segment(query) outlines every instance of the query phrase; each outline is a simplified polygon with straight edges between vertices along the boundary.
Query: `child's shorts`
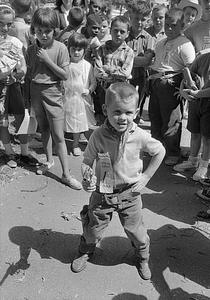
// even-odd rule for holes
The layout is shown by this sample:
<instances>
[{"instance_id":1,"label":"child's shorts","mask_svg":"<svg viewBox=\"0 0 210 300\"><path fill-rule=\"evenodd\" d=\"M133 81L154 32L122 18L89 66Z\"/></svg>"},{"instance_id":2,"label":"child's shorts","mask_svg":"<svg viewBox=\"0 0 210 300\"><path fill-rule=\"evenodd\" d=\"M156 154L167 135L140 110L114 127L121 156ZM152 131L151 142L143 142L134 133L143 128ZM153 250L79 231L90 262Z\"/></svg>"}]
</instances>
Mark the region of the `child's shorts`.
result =
<instances>
[{"instance_id":1,"label":"child's shorts","mask_svg":"<svg viewBox=\"0 0 210 300\"><path fill-rule=\"evenodd\" d=\"M63 97L63 88L61 84L60 83L54 84L40 84L34 83L32 82L30 86L30 93L32 106L34 109L36 115L39 116L43 109L47 116L48 120L54 119L59 120L64 120Z\"/></svg>"},{"instance_id":2,"label":"child's shorts","mask_svg":"<svg viewBox=\"0 0 210 300\"><path fill-rule=\"evenodd\" d=\"M210 138L210 125L209 127L210 119L210 98L202 98L204 99L200 99L193 101L189 102L188 120L187 129L192 133L196 134L200 134L206 138Z\"/></svg>"}]
</instances>

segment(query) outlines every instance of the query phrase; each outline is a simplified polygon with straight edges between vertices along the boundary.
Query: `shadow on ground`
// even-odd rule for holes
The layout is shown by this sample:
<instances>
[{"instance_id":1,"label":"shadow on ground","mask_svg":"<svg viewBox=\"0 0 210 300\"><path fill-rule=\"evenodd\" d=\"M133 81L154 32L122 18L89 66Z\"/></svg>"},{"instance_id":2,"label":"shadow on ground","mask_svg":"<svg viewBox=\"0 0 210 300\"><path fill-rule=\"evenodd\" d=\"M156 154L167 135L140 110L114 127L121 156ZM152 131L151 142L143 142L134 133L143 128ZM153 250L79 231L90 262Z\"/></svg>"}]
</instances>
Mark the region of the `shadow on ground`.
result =
<instances>
[{"instance_id":1,"label":"shadow on ground","mask_svg":"<svg viewBox=\"0 0 210 300\"><path fill-rule=\"evenodd\" d=\"M156 230L148 230L151 240L151 256L152 282L155 288L160 295L160 300L176 299L178 300L187 299L188 294L181 289L170 290L164 275L164 270L169 269L171 273L176 273L180 275L184 281L190 280L208 289L210 288L210 279L209 275L210 265L210 240L197 231L191 228L179 229L172 225L166 225ZM37 251L42 259L49 259L53 258L65 264L70 263L76 255L80 239L80 235L66 234L48 229L34 230L33 228L25 226L17 226L10 229L9 234L10 241L19 246L20 256L19 261L10 265L1 280L0 285L2 285L8 276L15 274L18 270L27 270L30 266L28 259L30 255L31 249ZM105 237L97 248L93 257L90 261L91 264L110 266L125 263L130 265L134 265L135 259L133 249L129 240L125 237L114 236L110 237ZM125 294L120 295L116 295L113 299L146 299L145 296L128 294L126 298ZM208 299L201 295L197 295L204 297L194 299Z\"/></svg>"},{"instance_id":2,"label":"shadow on ground","mask_svg":"<svg viewBox=\"0 0 210 300\"><path fill-rule=\"evenodd\" d=\"M205 210L209 203L202 202L199 198L194 195L196 191L201 188L201 185L191 179L193 172L187 172L183 174L178 173L172 170L172 167L167 167L162 164L155 175L151 180L147 186L148 190L145 189L142 196L143 207L148 209L158 215L161 215L176 221L182 222L193 225L197 219L196 217L197 213L201 210ZM146 162L147 164L150 158L146 158Z\"/></svg>"}]
</instances>

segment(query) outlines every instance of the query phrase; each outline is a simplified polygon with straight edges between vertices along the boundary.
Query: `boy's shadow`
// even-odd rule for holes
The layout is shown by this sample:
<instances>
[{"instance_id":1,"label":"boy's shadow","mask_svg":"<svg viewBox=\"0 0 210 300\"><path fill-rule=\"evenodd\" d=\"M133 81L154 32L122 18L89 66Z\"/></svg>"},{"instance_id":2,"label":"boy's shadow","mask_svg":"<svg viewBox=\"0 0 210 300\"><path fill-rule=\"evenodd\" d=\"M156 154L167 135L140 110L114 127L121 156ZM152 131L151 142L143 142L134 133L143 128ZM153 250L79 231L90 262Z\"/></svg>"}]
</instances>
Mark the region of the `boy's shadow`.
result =
<instances>
[{"instance_id":1,"label":"boy's shadow","mask_svg":"<svg viewBox=\"0 0 210 300\"><path fill-rule=\"evenodd\" d=\"M25 226L17 226L10 229L9 234L9 238L11 242L19 246L20 258L17 262L10 265L0 282L0 287L9 275L13 275L21 270L27 270L30 266L28 260L30 255L31 249L37 251L42 259L49 259L53 258L65 264L70 264L78 253L78 248L80 241L80 235L76 234L65 234L61 232L52 231L51 229L45 229L35 230L31 227ZM91 262L98 265L105 265L109 266L124 263L133 265L133 250L128 239L123 237L109 237L102 240L99 247L97 247Z\"/></svg>"},{"instance_id":2,"label":"boy's shadow","mask_svg":"<svg viewBox=\"0 0 210 300\"><path fill-rule=\"evenodd\" d=\"M131 293L124 293L116 295L111 299L114 300L147 300L147 298L146 297L142 295L138 295Z\"/></svg>"},{"instance_id":3,"label":"boy's shadow","mask_svg":"<svg viewBox=\"0 0 210 300\"><path fill-rule=\"evenodd\" d=\"M28 259L30 255L31 249L36 250L40 255L41 259L49 259L53 258L58 260L63 263L68 264L72 261L75 256L76 256L80 238L80 235L74 234L65 234L61 232L52 231L52 229L46 229L34 230L33 228L26 226L17 226L10 229L9 234L9 238L11 242L19 246L20 255L20 259L16 263L12 263L8 268L5 274L0 282L0 287L9 275L13 275L21 270L27 270L30 266Z\"/></svg>"},{"instance_id":4,"label":"boy's shadow","mask_svg":"<svg viewBox=\"0 0 210 300\"><path fill-rule=\"evenodd\" d=\"M166 281L163 273L167 271L168 268L171 272L176 273L183 277L182 281L187 283L189 280L202 286L209 290L210 284L210 278L209 274L210 266L210 240L195 229L189 228L183 228L179 229L172 225L166 225L156 230L148 230L151 241L151 257L152 277L152 281L156 289L160 295L160 299L175 299L179 300L184 299L189 299L188 294L180 288L170 290L169 285ZM202 298L195 298L198 299L210 299L209 298Z\"/></svg>"}]
</instances>

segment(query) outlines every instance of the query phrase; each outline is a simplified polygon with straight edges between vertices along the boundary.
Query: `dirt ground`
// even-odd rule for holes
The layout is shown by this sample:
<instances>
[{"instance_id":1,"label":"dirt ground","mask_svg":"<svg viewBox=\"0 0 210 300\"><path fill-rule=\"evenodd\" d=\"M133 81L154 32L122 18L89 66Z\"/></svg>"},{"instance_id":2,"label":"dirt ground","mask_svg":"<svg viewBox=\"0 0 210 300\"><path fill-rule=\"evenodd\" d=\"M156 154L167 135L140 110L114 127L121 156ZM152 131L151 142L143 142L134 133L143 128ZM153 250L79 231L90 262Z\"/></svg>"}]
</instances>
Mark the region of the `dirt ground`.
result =
<instances>
[{"instance_id":1,"label":"dirt ground","mask_svg":"<svg viewBox=\"0 0 210 300\"><path fill-rule=\"evenodd\" d=\"M87 203L89 195L84 191L75 191L61 184L59 180L61 172L57 157L55 157L56 164L52 171L43 176L37 176L34 169L19 168L11 170L1 164L0 179L0 284L0 300L70 300L74 299L83 300L160 300L205 300L210 299L210 222L197 219L196 214L201 210L206 210L210 204L196 197L195 193L201 186L191 180L192 173L180 174L175 172L169 167L162 165L143 193L144 221L151 239L151 260L152 280L145 282L140 278L134 265L134 255L131 245L124 232L119 222L117 214L114 214L112 221L86 270L78 274L71 273L70 263L76 254L81 232L81 223L79 213L83 205ZM76 158L69 154L69 161L73 174L81 181L80 168L82 157ZM33 154L41 160L44 158L40 142L33 140L30 145ZM182 147L189 147L189 134L184 130L182 141ZM69 150L72 142L67 141ZM145 157L146 164L149 157Z\"/></svg>"}]
</instances>

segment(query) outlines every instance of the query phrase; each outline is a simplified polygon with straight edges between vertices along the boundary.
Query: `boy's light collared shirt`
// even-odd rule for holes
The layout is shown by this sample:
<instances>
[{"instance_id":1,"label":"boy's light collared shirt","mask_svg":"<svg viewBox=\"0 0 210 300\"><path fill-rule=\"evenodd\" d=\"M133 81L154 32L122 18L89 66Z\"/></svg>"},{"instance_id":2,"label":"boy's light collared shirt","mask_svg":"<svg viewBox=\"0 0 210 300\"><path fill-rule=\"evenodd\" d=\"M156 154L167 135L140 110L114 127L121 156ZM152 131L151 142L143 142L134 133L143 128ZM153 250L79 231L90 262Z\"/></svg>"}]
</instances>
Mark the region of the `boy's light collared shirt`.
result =
<instances>
[{"instance_id":1,"label":"boy's light collared shirt","mask_svg":"<svg viewBox=\"0 0 210 300\"><path fill-rule=\"evenodd\" d=\"M166 36L164 30L164 29L159 32L160 33L155 33L155 31L154 26L151 26L145 29L155 40L154 43L155 41L155 46L156 44L156 43L165 38L166 38Z\"/></svg>"},{"instance_id":2,"label":"boy's light collared shirt","mask_svg":"<svg viewBox=\"0 0 210 300\"><path fill-rule=\"evenodd\" d=\"M97 186L99 186L100 172L100 160L97 153L109 153L113 169L114 177L114 189L122 188L128 184L133 184L139 181L143 170L143 151L149 153L152 157L164 149L162 144L157 140L151 137L151 135L133 123L131 129L128 129L125 133L121 134L117 133L114 129L110 129L106 120L105 123L99 128L95 130L91 136L87 147L84 153L84 158L83 163L92 167L95 161L96 163L95 174L97 178Z\"/></svg>"},{"instance_id":3,"label":"boy's light collared shirt","mask_svg":"<svg viewBox=\"0 0 210 300\"><path fill-rule=\"evenodd\" d=\"M157 43L155 51L155 59L154 64L150 67L154 70L158 72L175 71L180 71L186 66L190 64L194 61L195 57L195 52L194 48L192 44L185 36L181 35L176 38L177 39L170 40L164 39Z\"/></svg>"},{"instance_id":4,"label":"boy's light collared shirt","mask_svg":"<svg viewBox=\"0 0 210 300\"><path fill-rule=\"evenodd\" d=\"M110 40L100 47L98 51L98 54L95 61L95 76L98 78L102 78L105 73L103 69L103 65L105 65L113 68L113 71L110 77L121 77L124 79L130 79L131 77L131 73L133 65L134 55L133 50L124 42L116 49L114 49L112 45L113 45L111 40Z\"/></svg>"}]
</instances>

